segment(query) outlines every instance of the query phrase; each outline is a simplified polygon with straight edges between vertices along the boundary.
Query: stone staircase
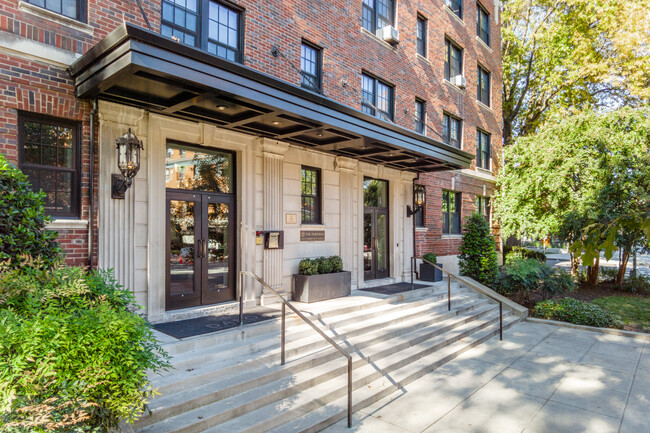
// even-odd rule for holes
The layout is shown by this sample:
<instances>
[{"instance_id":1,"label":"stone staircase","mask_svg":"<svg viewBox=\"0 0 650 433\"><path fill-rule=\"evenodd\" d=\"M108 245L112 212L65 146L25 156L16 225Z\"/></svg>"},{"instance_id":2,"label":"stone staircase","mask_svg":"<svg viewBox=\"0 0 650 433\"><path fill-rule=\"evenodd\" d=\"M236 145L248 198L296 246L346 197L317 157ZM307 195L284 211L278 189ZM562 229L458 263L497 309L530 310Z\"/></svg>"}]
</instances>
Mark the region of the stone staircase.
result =
<instances>
[{"instance_id":1,"label":"stone staircase","mask_svg":"<svg viewBox=\"0 0 650 433\"><path fill-rule=\"evenodd\" d=\"M165 348L171 355L175 370L151 378L161 394L150 403L150 412L137 421L133 428L137 433L252 432L315 432L347 417L347 360L296 315L288 313L286 325L286 365L280 366L280 324L278 319L167 344ZM390 296L359 293L349 297L313 304L294 304L353 356L353 407L355 411L371 404L453 359L465 351L499 334L499 306L488 298L452 282L452 309L447 309L447 283ZM505 330L520 319L505 308L503 323Z\"/></svg>"}]
</instances>

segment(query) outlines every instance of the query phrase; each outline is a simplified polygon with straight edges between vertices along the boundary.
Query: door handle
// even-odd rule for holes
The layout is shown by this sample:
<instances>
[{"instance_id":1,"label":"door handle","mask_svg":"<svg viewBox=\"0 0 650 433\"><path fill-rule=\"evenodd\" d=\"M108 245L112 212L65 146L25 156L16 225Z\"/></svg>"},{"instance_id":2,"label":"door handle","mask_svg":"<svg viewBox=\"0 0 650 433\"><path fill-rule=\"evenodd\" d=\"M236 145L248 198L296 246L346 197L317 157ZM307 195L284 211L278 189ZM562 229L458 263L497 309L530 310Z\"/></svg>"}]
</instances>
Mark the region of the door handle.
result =
<instances>
[{"instance_id":1,"label":"door handle","mask_svg":"<svg viewBox=\"0 0 650 433\"><path fill-rule=\"evenodd\" d=\"M207 257L207 241L205 240L201 241L203 242L203 257Z\"/></svg>"},{"instance_id":2,"label":"door handle","mask_svg":"<svg viewBox=\"0 0 650 433\"><path fill-rule=\"evenodd\" d=\"M202 240L198 239L200 240L195 241L197 242L196 249L197 250L195 256L196 254L196 258L201 258L202 256L202 243L201 245Z\"/></svg>"}]
</instances>

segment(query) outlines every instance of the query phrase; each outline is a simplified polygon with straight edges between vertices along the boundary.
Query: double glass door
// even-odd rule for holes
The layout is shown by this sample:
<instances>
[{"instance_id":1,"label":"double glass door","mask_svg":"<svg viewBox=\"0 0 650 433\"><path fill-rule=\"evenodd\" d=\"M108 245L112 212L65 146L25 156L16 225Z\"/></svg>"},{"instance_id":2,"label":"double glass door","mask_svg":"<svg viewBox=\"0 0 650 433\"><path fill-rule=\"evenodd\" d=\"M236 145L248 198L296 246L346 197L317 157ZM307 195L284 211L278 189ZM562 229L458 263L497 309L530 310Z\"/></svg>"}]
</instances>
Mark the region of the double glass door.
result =
<instances>
[{"instance_id":1,"label":"double glass door","mask_svg":"<svg viewBox=\"0 0 650 433\"><path fill-rule=\"evenodd\" d=\"M366 178L364 181L364 202L363 239L364 280L369 280L389 277L388 240L388 182L383 180Z\"/></svg>"}]
</instances>

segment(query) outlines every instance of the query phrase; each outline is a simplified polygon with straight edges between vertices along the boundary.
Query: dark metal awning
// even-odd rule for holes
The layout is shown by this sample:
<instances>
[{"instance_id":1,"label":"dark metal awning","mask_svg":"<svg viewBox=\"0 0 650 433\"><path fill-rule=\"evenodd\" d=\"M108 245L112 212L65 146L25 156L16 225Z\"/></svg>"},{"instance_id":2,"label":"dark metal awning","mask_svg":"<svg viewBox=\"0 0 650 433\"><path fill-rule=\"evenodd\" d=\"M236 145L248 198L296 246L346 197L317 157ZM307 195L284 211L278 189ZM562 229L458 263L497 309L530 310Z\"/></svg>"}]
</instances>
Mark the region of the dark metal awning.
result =
<instances>
[{"instance_id":1,"label":"dark metal awning","mask_svg":"<svg viewBox=\"0 0 650 433\"><path fill-rule=\"evenodd\" d=\"M473 155L401 127L366 114L320 95L244 66L170 40L158 34L133 25L123 24L71 65L68 70L74 80L76 96L80 98L97 98L144 108L154 112L196 121L209 122L228 129L284 141L300 146L403 170L422 172L469 168Z\"/></svg>"}]
</instances>

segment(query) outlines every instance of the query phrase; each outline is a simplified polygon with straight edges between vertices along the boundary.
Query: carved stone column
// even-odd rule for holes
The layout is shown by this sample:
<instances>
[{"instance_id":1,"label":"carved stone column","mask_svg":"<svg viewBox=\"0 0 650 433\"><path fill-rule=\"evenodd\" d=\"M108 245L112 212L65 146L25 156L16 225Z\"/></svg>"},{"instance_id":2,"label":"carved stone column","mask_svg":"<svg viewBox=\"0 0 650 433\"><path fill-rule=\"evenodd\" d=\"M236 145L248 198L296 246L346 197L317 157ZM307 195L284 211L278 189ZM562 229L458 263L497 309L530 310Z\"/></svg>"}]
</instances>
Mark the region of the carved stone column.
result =
<instances>
[{"instance_id":1,"label":"carved stone column","mask_svg":"<svg viewBox=\"0 0 650 433\"><path fill-rule=\"evenodd\" d=\"M283 163L284 155L288 149L288 145L274 140L263 138L260 140L263 157L263 177L264 181L263 192L263 226L265 231L276 230L283 230ZM263 280L280 293L287 291L283 284L283 249L265 250L263 256ZM262 305L276 302L275 296L264 288L261 298Z\"/></svg>"},{"instance_id":2,"label":"carved stone column","mask_svg":"<svg viewBox=\"0 0 650 433\"><path fill-rule=\"evenodd\" d=\"M343 261L343 268L352 272L352 286L358 286L358 279L357 258L359 253L358 236L355 235L357 230L359 230L358 199L358 189L360 183L358 177L358 161L349 158L341 157L336 157L336 168L339 172L340 216L340 255Z\"/></svg>"}]
</instances>

